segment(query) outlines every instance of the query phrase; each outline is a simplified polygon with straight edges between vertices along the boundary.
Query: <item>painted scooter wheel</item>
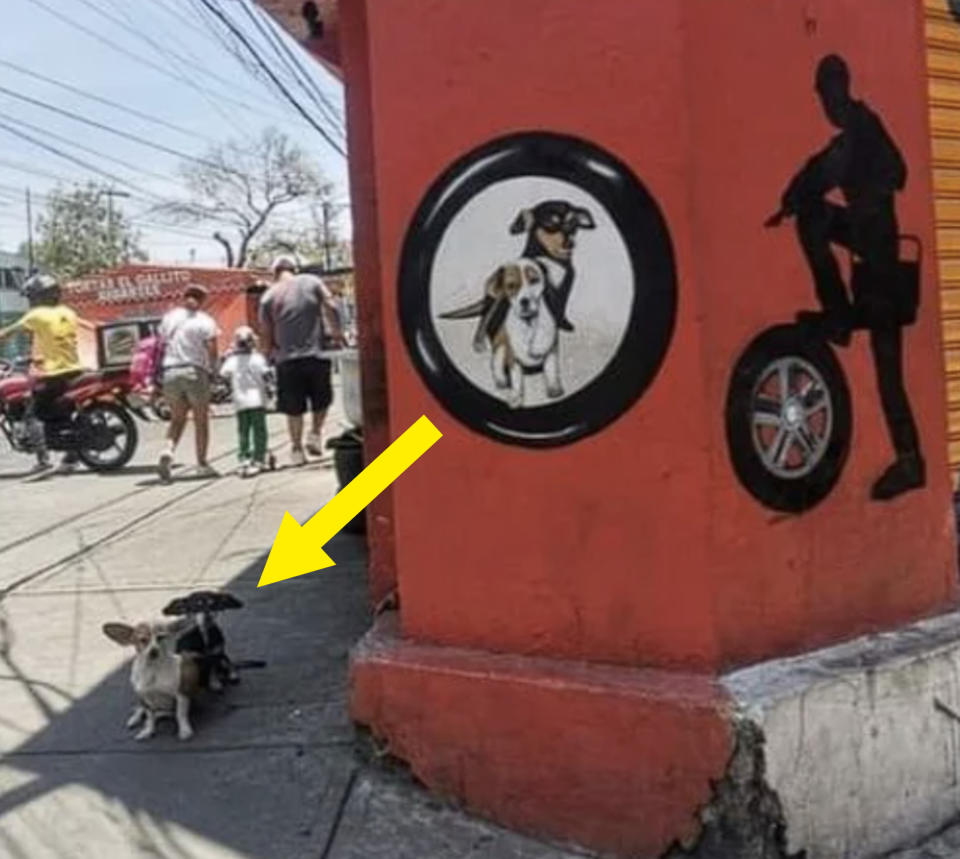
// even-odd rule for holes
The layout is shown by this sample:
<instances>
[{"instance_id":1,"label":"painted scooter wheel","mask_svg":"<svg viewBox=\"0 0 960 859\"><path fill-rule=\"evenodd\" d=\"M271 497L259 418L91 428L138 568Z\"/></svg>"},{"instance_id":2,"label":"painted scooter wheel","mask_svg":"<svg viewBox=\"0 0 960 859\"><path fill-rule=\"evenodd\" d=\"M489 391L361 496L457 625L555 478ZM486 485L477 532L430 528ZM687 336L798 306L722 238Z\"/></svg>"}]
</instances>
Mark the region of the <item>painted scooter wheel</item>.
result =
<instances>
[{"instance_id":1,"label":"painted scooter wheel","mask_svg":"<svg viewBox=\"0 0 960 859\"><path fill-rule=\"evenodd\" d=\"M726 406L726 425L728 445L733 467L742 485L761 503L774 510L799 513L810 509L828 496L842 473L849 451L852 429L851 398L843 370L831 348L799 326L785 325L765 330L747 347L733 370Z\"/></svg>"}]
</instances>

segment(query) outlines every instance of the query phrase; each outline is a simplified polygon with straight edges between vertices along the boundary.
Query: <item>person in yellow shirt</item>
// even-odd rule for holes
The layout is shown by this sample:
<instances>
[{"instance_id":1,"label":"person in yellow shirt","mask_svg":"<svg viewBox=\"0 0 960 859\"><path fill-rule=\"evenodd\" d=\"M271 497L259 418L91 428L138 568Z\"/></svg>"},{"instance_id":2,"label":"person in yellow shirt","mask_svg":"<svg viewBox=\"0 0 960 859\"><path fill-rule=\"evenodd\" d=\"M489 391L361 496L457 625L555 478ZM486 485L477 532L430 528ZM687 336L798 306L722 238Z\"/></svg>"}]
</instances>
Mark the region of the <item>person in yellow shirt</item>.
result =
<instances>
[{"instance_id":1,"label":"person in yellow shirt","mask_svg":"<svg viewBox=\"0 0 960 859\"><path fill-rule=\"evenodd\" d=\"M35 416L44 423L44 433L47 444L38 452L38 462L41 467L49 466L46 450L50 437L58 431L64 422L70 422L69 409L61 402L70 382L83 372L78 353L78 317L74 311L62 303L60 285L56 279L47 275L35 275L24 284L23 291L32 307L18 321L0 331L0 340L18 331L26 331L31 335L33 362L37 372L33 392L33 407ZM60 470L71 470L79 460L76 451L68 450L61 461Z\"/></svg>"}]
</instances>

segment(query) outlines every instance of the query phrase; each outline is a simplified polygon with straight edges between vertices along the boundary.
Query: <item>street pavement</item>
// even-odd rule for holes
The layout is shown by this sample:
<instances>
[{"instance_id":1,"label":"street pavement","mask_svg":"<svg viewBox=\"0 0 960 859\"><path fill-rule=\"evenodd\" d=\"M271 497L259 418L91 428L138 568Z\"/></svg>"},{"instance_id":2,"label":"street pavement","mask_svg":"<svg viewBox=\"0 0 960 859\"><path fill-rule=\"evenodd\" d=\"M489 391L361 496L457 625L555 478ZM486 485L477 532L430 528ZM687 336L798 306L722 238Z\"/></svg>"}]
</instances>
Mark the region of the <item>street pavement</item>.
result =
<instances>
[{"instance_id":1,"label":"street pavement","mask_svg":"<svg viewBox=\"0 0 960 859\"><path fill-rule=\"evenodd\" d=\"M559 859L583 855L527 839L470 816L428 795L401 771L371 764L361 753L346 710L346 668L349 649L368 627L363 540L343 534L326 547L337 562L336 568L257 590L256 581L285 509L302 520L321 507L337 488L329 458L243 480L235 475L234 421L227 411L214 421L212 453L223 476L212 480L192 479L192 427L177 454L183 462L170 485L160 484L153 469L163 425L139 423L142 436L138 456L123 473L25 476L31 459L0 450L0 589L12 588L3 602L12 637L10 652L0 660L0 856L4 859L239 859L406 859L480 857L487 859ZM172 722L161 722L158 737L138 744L124 726L132 701L128 675L130 654L103 636L102 623L158 618L166 601L199 587L229 589L247 605L222 617L232 658L265 660L266 668L243 671L240 685L202 700L194 713L195 738L185 744L175 739ZM281 419L270 416L271 443L282 465L289 460ZM328 424L331 433L342 423L334 411Z\"/></svg>"},{"instance_id":2,"label":"street pavement","mask_svg":"<svg viewBox=\"0 0 960 859\"><path fill-rule=\"evenodd\" d=\"M256 581L285 509L302 521L325 503L337 489L330 458L244 480L236 476L234 422L227 409L214 421L212 452L221 478L197 481L191 473L192 436L189 428L172 485L160 484L153 469L164 425L139 423L142 436L137 458L120 474L26 475L32 460L0 449L0 590L13 588L3 602L12 635L12 648L0 661L0 858L5 859L453 859L567 859L588 854L527 839L466 814L421 790L405 772L369 763L346 712L346 668L349 649L368 627L363 539L341 535L327 547L337 567L258 590ZM201 701L194 714L195 739L181 744L167 721L154 739L138 744L123 726L130 710L129 653L102 636L102 623L157 618L167 600L201 587L227 589L245 601L245 608L222 616L232 658L266 660L266 668L244 671L240 685ZM894 859L960 859L960 830L949 830ZM283 467L289 455L280 418L270 416L271 445ZM327 423L330 434L343 425L335 409Z\"/></svg>"}]
</instances>

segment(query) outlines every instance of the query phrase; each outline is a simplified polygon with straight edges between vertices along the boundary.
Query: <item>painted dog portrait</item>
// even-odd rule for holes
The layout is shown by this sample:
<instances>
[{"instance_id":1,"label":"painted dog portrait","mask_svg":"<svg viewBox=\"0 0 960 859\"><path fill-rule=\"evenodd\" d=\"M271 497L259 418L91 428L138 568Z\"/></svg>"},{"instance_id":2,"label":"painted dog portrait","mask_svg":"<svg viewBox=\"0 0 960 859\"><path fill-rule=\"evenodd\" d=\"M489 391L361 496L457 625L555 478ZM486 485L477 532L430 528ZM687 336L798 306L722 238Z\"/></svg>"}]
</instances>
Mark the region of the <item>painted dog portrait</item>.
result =
<instances>
[{"instance_id":1,"label":"painted dog portrait","mask_svg":"<svg viewBox=\"0 0 960 859\"><path fill-rule=\"evenodd\" d=\"M518 212L509 228L510 235L523 235L525 240L519 257L499 263L485 280L480 298L466 306L439 314L441 319L452 320L479 319L472 341L475 352L490 352L490 368L494 385L513 409L525 406L525 376L542 375L547 398L561 398L565 392L560 366L560 332L574 332L574 325L567 317L567 308L576 278L574 259L577 233L581 230L593 230L597 226L589 210L562 200L548 200Z\"/></svg>"}]
</instances>

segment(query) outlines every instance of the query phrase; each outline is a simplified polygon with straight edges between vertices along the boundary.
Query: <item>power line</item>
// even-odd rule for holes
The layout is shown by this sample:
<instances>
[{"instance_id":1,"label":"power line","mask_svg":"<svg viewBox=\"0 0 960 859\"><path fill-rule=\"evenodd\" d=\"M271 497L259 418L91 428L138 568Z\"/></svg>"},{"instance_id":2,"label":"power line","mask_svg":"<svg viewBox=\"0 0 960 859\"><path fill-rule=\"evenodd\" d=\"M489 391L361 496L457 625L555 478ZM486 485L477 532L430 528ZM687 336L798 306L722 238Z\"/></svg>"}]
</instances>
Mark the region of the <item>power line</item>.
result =
<instances>
[{"instance_id":1,"label":"power line","mask_svg":"<svg viewBox=\"0 0 960 859\"><path fill-rule=\"evenodd\" d=\"M300 64L297 59L270 24L265 25L261 19L270 15L258 7L260 15L255 14L244 0L239 0L239 4L248 18L290 73L292 78L318 107L326 120L332 125L338 134L342 136L344 132L340 118L329 102L326 96Z\"/></svg>"},{"instance_id":2,"label":"power line","mask_svg":"<svg viewBox=\"0 0 960 859\"><path fill-rule=\"evenodd\" d=\"M237 175L242 175L236 171L201 157L191 155L180 150L151 141L137 135L116 128L110 125L90 119L81 115L49 103L0 86L0 92L19 100L65 116L73 120L124 138L159 151L221 171L231 172Z\"/></svg>"},{"instance_id":3,"label":"power line","mask_svg":"<svg viewBox=\"0 0 960 859\"><path fill-rule=\"evenodd\" d=\"M164 66L147 59L125 48L94 30L54 9L41 0L26 0L50 14L50 15L84 33L94 39L140 64L150 68L182 85L183 81L178 75ZM246 102L201 86L209 94L215 98L234 104L248 111L263 113Z\"/></svg>"},{"instance_id":4,"label":"power line","mask_svg":"<svg viewBox=\"0 0 960 859\"><path fill-rule=\"evenodd\" d=\"M69 183L75 181L71 179L33 167L26 166L19 162L12 161L8 159L0 158L0 164L14 170L28 174L50 179L63 183Z\"/></svg>"},{"instance_id":5,"label":"power line","mask_svg":"<svg viewBox=\"0 0 960 859\"><path fill-rule=\"evenodd\" d=\"M252 78L269 89L269 84L263 81L260 70L253 61L245 57L234 43L230 36L224 33L223 29L213 17L209 9L201 3L195 1L185 0L190 4L190 8L197 20L210 38L240 65L247 73Z\"/></svg>"},{"instance_id":6,"label":"power line","mask_svg":"<svg viewBox=\"0 0 960 859\"><path fill-rule=\"evenodd\" d=\"M214 143L211 139L194 131L120 103L47 76L6 60L0 59L0 66L6 67L33 78L58 87L87 99L98 102L137 117L141 119L208 143Z\"/></svg>"},{"instance_id":7,"label":"power line","mask_svg":"<svg viewBox=\"0 0 960 859\"><path fill-rule=\"evenodd\" d=\"M0 127L15 136L25 140L62 158L85 168L113 182L121 184L134 190L141 195L149 198L151 197L160 202L166 202L163 198L150 192L145 191L129 181L103 170L52 145L31 136L4 122L0 121Z\"/></svg>"},{"instance_id":8,"label":"power line","mask_svg":"<svg viewBox=\"0 0 960 859\"><path fill-rule=\"evenodd\" d=\"M326 130L313 119L296 98L276 75L243 33L236 25L218 6L214 5L213 0L200 0L230 31L237 40L243 45L286 98L297 110L318 132L333 150L345 158L347 154L342 147L332 139ZM31 0L32 3L40 0Z\"/></svg>"},{"instance_id":9,"label":"power line","mask_svg":"<svg viewBox=\"0 0 960 859\"><path fill-rule=\"evenodd\" d=\"M0 117L49 137L76 148L117 164L127 169L150 177L172 182L178 182L174 177L154 172L113 155L108 155L100 150L77 142L69 138L6 113L0 111Z\"/></svg>"},{"instance_id":10,"label":"power line","mask_svg":"<svg viewBox=\"0 0 960 859\"><path fill-rule=\"evenodd\" d=\"M138 38L157 51L173 60L172 70L177 79L182 83L195 90L205 101L243 136L247 133L243 127L215 101L211 100L209 93L183 72L178 66L187 65L197 69L211 78L222 82L224 80L202 65L193 62L158 42L141 30L126 23L89 0L78 1L111 23ZM227 85L232 85L228 80Z\"/></svg>"},{"instance_id":11,"label":"power line","mask_svg":"<svg viewBox=\"0 0 960 859\"><path fill-rule=\"evenodd\" d=\"M195 69L212 79L232 89L236 89L236 82L223 77L202 64L191 59L158 42L145 32L138 28L125 22L99 6L91 0L74 0L79 2L123 30L140 39L156 50L177 60L182 63Z\"/></svg>"}]
</instances>

